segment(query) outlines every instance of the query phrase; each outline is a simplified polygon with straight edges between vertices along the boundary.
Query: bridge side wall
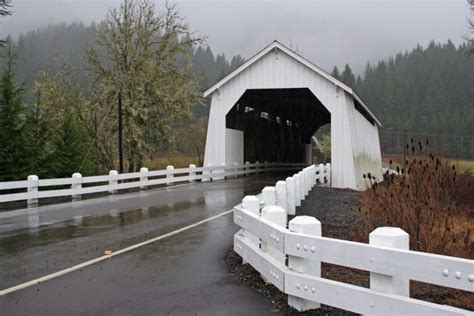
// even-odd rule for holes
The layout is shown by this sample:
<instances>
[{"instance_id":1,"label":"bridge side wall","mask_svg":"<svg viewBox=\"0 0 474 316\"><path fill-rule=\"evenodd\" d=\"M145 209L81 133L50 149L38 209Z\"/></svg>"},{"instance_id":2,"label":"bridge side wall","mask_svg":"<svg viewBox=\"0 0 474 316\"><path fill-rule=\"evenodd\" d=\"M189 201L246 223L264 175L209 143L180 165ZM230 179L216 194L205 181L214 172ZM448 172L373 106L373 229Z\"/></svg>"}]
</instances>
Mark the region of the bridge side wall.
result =
<instances>
[{"instance_id":1,"label":"bridge side wall","mask_svg":"<svg viewBox=\"0 0 474 316\"><path fill-rule=\"evenodd\" d=\"M225 123L227 114L247 89L273 89L296 88L308 88L321 102L331 114L331 182L333 187L360 189L357 185L354 151L358 153L367 144L351 134L355 131L363 133L377 133L368 137L375 142L371 143L380 151L378 140L377 128L357 129L353 124L360 125L360 120L354 121L354 106L352 97L346 98L344 90L338 87L303 64L281 51L273 50L262 57L214 92L212 96L205 154L205 164L210 163L216 165L233 159L226 157L226 152L230 152L226 148L225 133L226 128ZM369 156L377 150L368 150ZM370 157L376 160L381 158L377 157Z\"/></svg>"},{"instance_id":2,"label":"bridge side wall","mask_svg":"<svg viewBox=\"0 0 474 316\"><path fill-rule=\"evenodd\" d=\"M356 189L361 190L367 189L370 185L370 182L375 180L368 180L368 176L375 177L376 181L380 181L383 179L382 170L382 164L381 153L378 130L377 126L372 125L360 112L355 109L352 96L346 94L347 103L352 103L351 111L349 111L350 119L352 151L356 181Z\"/></svg>"}]
</instances>

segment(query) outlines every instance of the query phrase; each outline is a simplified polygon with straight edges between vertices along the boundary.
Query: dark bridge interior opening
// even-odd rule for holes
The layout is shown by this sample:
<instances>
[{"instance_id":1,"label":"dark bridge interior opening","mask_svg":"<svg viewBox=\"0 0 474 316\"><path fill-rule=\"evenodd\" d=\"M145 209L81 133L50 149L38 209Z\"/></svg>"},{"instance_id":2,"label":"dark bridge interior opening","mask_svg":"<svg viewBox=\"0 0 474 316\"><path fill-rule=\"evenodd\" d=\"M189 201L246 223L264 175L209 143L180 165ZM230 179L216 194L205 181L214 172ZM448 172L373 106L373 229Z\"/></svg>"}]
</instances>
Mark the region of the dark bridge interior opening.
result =
<instances>
[{"instance_id":1,"label":"dark bridge interior opening","mask_svg":"<svg viewBox=\"0 0 474 316\"><path fill-rule=\"evenodd\" d=\"M330 122L330 113L308 88L293 88L291 89L253 89L247 90L229 112L226 117L226 128L244 131L244 161L293 162L305 162L305 144L311 144L311 138L320 127Z\"/></svg>"}]
</instances>

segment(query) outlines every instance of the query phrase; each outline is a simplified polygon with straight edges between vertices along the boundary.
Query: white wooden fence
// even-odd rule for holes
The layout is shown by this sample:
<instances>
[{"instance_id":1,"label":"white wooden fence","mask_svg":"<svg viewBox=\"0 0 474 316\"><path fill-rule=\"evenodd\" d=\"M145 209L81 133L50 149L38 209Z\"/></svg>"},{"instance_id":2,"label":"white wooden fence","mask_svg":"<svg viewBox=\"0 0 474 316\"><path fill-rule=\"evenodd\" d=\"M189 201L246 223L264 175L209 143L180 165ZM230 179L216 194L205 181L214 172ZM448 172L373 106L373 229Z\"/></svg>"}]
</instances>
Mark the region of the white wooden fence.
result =
<instances>
[{"instance_id":1,"label":"white wooden fence","mask_svg":"<svg viewBox=\"0 0 474 316\"><path fill-rule=\"evenodd\" d=\"M465 259L413 251L409 250L409 235L399 228L387 227L378 228L369 235L369 244L329 238L321 237L321 224L316 218L307 216L297 216L287 224L287 214L294 214L293 205L298 205L318 179L317 170L321 170L322 166L310 166L292 177L276 183L275 187L265 187L261 195L245 197L240 205L234 207L234 222L242 228L234 237L234 249L243 259L244 263L249 263L269 282L288 295L288 304L301 311L319 307L324 304L362 314L381 315L459 315L474 314L469 311L410 298L409 291L409 279L467 291L474 292L474 261ZM370 289L327 279L321 277L321 262L370 271Z\"/></svg>"},{"instance_id":2,"label":"white wooden fence","mask_svg":"<svg viewBox=\"0 0 474 316\"><path fill-rule=\"evenodd\" d=\"M255 163L251 164L247 162L242 165L236 164L228 165L197 167L193 164L186 168L176 168L169 166L164 170L150 171L146 168L141 168L140 172L119 174L116 170L111 170L108 175L82 177L80 173L73 174L71 178L40 179L35 175L28 176L27 180L21 181L0 182L0 203L6 202L26 200L29 206L37 205L38 199L71 196L73 200L79 200L82 195L105 192L116 193L120 190L137 188L144 189L148 187L160 185L170 185L180 182L193 182L197 180L207 181L258 173L286 170L299 170L305 164L291 163ZM23 192L11 193L11 190L22 190Z\"/></svg>"}]
</instances>

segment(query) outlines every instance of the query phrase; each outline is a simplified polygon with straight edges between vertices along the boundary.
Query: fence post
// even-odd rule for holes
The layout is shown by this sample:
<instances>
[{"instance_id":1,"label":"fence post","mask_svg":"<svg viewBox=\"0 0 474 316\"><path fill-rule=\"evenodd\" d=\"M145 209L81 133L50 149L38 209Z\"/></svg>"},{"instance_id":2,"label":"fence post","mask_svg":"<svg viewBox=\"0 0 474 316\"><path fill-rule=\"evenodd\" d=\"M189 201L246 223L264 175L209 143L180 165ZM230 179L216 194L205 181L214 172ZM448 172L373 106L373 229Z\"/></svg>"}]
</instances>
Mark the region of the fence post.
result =
<instances>
[{"instance_id":1,"label":"fence post","mask_svg":"<svg viewBox=\"0 0 474 316\"><path fill-rule=\"evenodd\" d=\"M276 191L275 187L270 186L266 186L262 191L262 200L264 204L264 206L272 205L276 205Z\"/></svg>"},{"instance_id":2,"label":"fence post","mask_svg":"<svg viewBox=\"0 0 474 316\"><path fill-rule=\"evenodd\" d=\"M196 173L195 169L196 171L196 165L194 164L190 164L189 167L189 181L190 183L195 182Z\"/></svg>"},{"instance_id":3,"label":"fence post","mask_svg":"<svg viewBox=\"0 0 474 316\"><path fill-rule=\"evenodd\" d=\"M28 207L32 207L37 206L38 202L38 193L39 179L37 175L29 175L27 178L28 183L27 184L27 190L28 194L27 205Z\"/></svg>"},{"instance_id":4,"label":"fence post","mask_svg":"<svg viewBox=\"0 0 474 316\"><path fill-rule=\"evenodd\" d=\"M268 161L264 161L263 169L265 174L266 174L269 168L268 163Z\"/></svg>"},{"instance_id":5,"label":"fence post","mask_svg":"<svg viewBox=\"0 0 474 316\"><path fill-rule=\"evenodd\" d=\"M309 235L317 236L321 237L321 225L320 221L313 217L309 216L297 216L289 222L289 230L293 232ZM321 277L321 261L317 260L312 260L294 256L288 256L288 267L296 272L308 274L317 277ZM319 308L320 304L316 302L308 300L299 297L288 295L288 304L299 311L305 311L311 309ZM302 250L307 252L309 251L313 252L318 251L313 247L309 249L307 245L298 245L294 245ZM303 288L307 291L310 290L314 293L314 289Z\"/></svg>"},{"instance_id":6,"label":"fence post","mask_svg":"<svg viewBox=\"0 0 474 316\"><path fill-rule=\"evenodd\" d=\"M113 194L117 193L117 189L118 181L117 179L118 173L116 170L110 170L109 173L109 193Z\"/></svg>"},{"instance_id":7,"label":"fence post","mask_svg":"<svg viewBox=\"0 0 474 316\"><path fill-rule=\"evenodd\" d=\"M221 177L223 178L219 177L218 179L226 180L228 177L225 176L226 170L226 163L224 162L222 162L221 165L223 168L219 171L217 172L222 173L225 175L223 176Z\"/></svg>"},{"instance_id":8,"label":"fence post","mask_svg":"<svg viewBox=\"0 0 474 316\"><path fill-rule=\"evenodd\" d=\"M74 173L72 176L72 180L71 189L80 191L80 190L82 187L82 177L81 173ZM73 192L72 196L72 200L75 201L81 200L81 194L74 194Z\"/></svg>"},{"instance_id":9,"label":"fence post","mask_svg":"<svg viewBox=\"0 0 474 316\"><path fill-rule=\"evenodd\" d=\"M305 170L306 174L306 195L308 195L311 190L312 185L311 184L311 172L309 167L308 166Z\"/></svg>"},{"instance_id":10,"label":"fence post","mask_svg":"<svg viewBox=\"0 0 474 316\"><path fill-rule=\"evenodd\" d=\"M298 174L296 174L292 177L294 178L295 188L295 206L297 207L301 206L301 192L300 194L301 186L301 176Z\"/></svg>"},{"instance_id":11,"label":"fence post","mask_svg":"<svg viewBox=\"0 0 474 316\"><path fill-rule=\"evenodd\" d=\"M245 176L247 176L250 169L248 166L250 163L249 161L246 161L245 164L246 165L244 169L245 171L244 177Z\"/></svg>"},{"instance_id":12,"label":"fence post","mask_svg":"<svg viewBox=\"0 0 474 316\"><path fill-rule=\"evenodd\" d=\"M282 227L286 227L287 221L287 213L282 207L274 205L269 205L262 208L261 214L262 218L264 218L272 222L277 225ZM261 250L267 253L277 260L285 264L286 258L285 254L268 245L262 241L261 246Z\"/></svg>"},{"instance_id":13,"label":"fence post","mask_svg":"<svg viewBox=\"0 0 474 316\"><path fill-rule=\"evenodd\" d=\"M174 176L174 167L172 165L168 165L166 168L166 178L167 180L166 185L170 186L171 185L175 182L173 182Z\"/></svg>"},{"instance_id":14,"label":"fence post","mask_svg":"<svg viewBox=\"0 0 474 316\"><path fill-rule=\"evenodd\" d=\"M399 228L391 227L380 227L369 233L369 244L371 245L409 250L409 234ZM409 297L409 279L394 275L387 275L371 272L370 273L370 288L375 291ZM371 263L374 258L370 258Z\"/></svg>"},{"instance_id":15,"label":"fence post","mask_svg":"<svg viewBox=\"0 0 474 316\"><path fill-rule=\"evenodd\" d=\"M328 187L332 186L331 185L331 165L330 163L326 163L326 176Z\"/></svg>"},{"instance_id":16,"label":"fence post","mask_svg":"<svg viewBox=\"0 0 474 316\"><path fill-rule=\"evenodd\" d=\"M210 169L208 170L209 178L207 178L208 181L212 181L212 169ZM210 163L209 163L205 166L208 168L212 168L212 164Z\"/></svg>"},{"instance_id":17,"label":"fence post","mask_svg":"<svg viewBox=\"0 0 474 316\"><path fill-rule=\"evenodd\" d=\"M255 174L258 174L259 168L259 163L260 165L259 161L256 161L255 164L256 164L255 169L256 170Z\"/></svg>"},{"instance_id":18,"label":"fence post","mask_svg":"<svg viewBox=\"0 0 474 316\"><path fill-rule=\"evenodd\" d=\"M260 203L259 199L255 196L245 196L242 201L242 208L248 210L257 215L260 215ZM243 230L242 234L246 237L255 245L256 245L258 249L260 246L260 240L258 237L251 233L247 231ZM243 264L247 264L245 260L243 260Z\"/></svg>"},{"instance_id":19,"label":"fence post","mask_svg":"<svg viewBox=\"0 0 474 316\"><path fill-rule=\"evenodd\" d=\"M300 200L303 201L305 197L305 187L304 176L303 171L301 171L297 174L300 176Z\"/></svg>"},{"instance_id":20,"label":"fence post","mask_svg":"<svg viewBox=\"0 0 474 316\"><path fill-rule=\"evenodd\" d=\"M324 184L324 166L323 164L319 164L318 166L319 174L319 182L320 184Z\"/></svg>"},{"instance_id":21,"label":"fence post","mask_svg":"<svg viewBox=\"0 0 474 316\"><path fill-rule=\"evenodd\" d=\"M237 178L238 176L238 167L240 165L236 162L234 162L234 178Z\"/></svg>"},{"instance_id":22,"label":"fence post","mask_svg":"<svg viewBox=\"0 0 474 316\"><path fill-rule=\"evenodd\" d=\"M277 182L275 186L276 190L276 205L280 206L281 207L286 211L287 204L286 199L286 182L281 180Z\"/></svg>"},{"instance_id":23,"label":"fence post","mask_svg":"<svg viewBox=\"0 0 474 316\"><path fill-rule=\"evenodd\" d=\"M293 177L287 177L285 181L286 183L286 209L289 215L295 215L295 204L296 206L295 199L295 182Z\"/></svg>"},{"instance_id":24,"label":"fence post","mask_svg":"<svg viewBox=\"0 0 474 316\"><path fill-rule=\"evenodd\" d=\"M143 166L140 170L140 190L143 190L147 188L148 180L148 172L149 172L148 168L144 167Z\"/></svg>"}]
</instances>

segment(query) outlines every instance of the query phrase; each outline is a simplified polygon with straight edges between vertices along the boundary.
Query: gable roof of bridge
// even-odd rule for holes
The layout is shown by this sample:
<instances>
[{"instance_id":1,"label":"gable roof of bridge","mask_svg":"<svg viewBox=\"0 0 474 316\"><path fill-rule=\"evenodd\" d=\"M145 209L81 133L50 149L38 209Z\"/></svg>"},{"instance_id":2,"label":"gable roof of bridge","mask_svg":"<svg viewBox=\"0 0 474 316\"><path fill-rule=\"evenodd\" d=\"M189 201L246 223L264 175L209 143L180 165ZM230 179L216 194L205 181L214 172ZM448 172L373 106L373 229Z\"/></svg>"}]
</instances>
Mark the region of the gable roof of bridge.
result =
<instances>
[{"instance_id":1,"label":"gable roof of bridge","mask_svg":"<svg viewBox=\"0 0 474 316\"><path fill-rule=\"evenodd\" d=\"M208 96L224 85L250 66L256 62L265 55L275 49L277 49L301 63L324 78L345 91L361 104L363 108L367 111L373 120L380 126L383 126L353 89L332 76L328 73L298 54L276 40L270 44L248 60L238 68L216 83L214 85L204 92L204 97Z\"/></svg>"}]
</instances>

